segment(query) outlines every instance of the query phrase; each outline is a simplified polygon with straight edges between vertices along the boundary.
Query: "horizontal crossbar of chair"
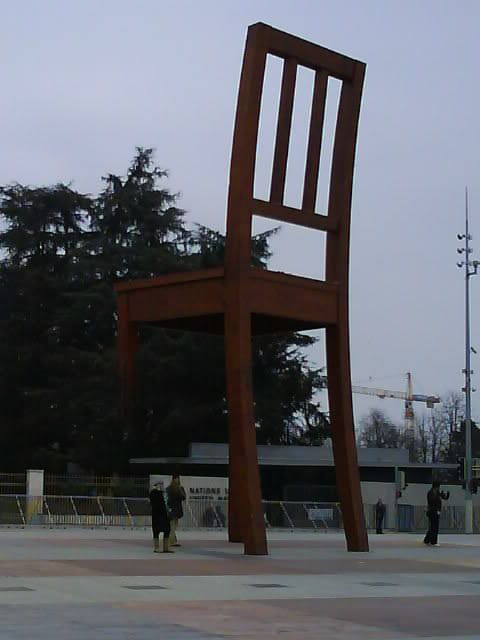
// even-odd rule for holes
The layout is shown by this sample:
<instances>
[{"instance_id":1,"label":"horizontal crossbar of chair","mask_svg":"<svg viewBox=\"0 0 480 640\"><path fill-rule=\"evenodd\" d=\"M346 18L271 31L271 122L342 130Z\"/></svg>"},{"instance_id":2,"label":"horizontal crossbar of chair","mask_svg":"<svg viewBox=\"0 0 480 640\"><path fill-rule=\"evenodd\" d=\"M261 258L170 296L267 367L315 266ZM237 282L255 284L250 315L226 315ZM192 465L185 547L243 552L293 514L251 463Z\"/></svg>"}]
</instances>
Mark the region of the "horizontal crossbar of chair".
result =
<instances>
[{"instance_id":1,"label":"horizontal crossbar of chair","mask_svg":"<svg viewBox=\"0 0 480 640\"><path fill-rule=\"evenodd\" d=\"M322 231L336 231L338 228L338 222L328 216L318 214L313 211L304 211L291 207L257 199L253 199L252 204L253 215L257 215L263 217L310 228Z\"/></svg>"},{"instance_id":2,"label":"horizontal crossbar of chair","mask_svg":"<svg viewBox=\"0 0 480 640\"><path fill-rule=\"evenodd\" d=\"M321 46L284 32L262 23L252 25L252 29L258 29L258 35L265 38L267 52L282 58L294 58L299 65L314 69L323 68L331 75L342 80L349 80L353 77L356 65L361 64L356 60Z\"/></svg>"}]
</instances>

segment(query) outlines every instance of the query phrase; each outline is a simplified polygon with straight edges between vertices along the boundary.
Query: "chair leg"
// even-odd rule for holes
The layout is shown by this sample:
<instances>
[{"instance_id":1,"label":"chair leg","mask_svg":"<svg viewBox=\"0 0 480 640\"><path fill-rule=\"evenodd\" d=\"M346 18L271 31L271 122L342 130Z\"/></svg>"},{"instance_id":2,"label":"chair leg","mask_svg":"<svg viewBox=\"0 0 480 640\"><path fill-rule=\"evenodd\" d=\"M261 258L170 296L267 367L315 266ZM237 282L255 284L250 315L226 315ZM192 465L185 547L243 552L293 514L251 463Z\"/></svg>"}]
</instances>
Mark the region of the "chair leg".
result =
<instances>
[{"instance_id":1,"label":"chair leg","mask_svg":"<svg viewBox=\"0 0 480 640\"><path fill-rule=\"evenodd\" d=\"M128 297L119 295L117 303L118 315L117 332L119 376L120 380L121 398L121 408L123 416L127 414L133 390L135 374L135 360L138 346L137 337L137 330L136 326L129 322L128 303Z\"/></svg>"},{"instance_id":2,"label":"chair leg","mask_svg":"<svg viewBox=\"0 0 480 640\"><path fill-rule=\"evenodd\" d=\"M232 420L229 414L229 491L228 514L228 531L229 541L235 543L244 542L244 517L242 511L243 502L242 487L242 476L243 456L240 451L242 445L239 431L232 428Z\"/></svg>"},{"instance_id":3,"label":"chair leg","mask_svg":"<svg viewBox=\"0 0 480 640\"><path fill-rule=\"evenodd\" d=\"M351 389L348 324L344 326L339 325L327 327L326 334L329 407L330 412L332 439L338 492L340 497L347 547L349 551L369 551L368 538L364 516L359 474L353 416Z\"/></svg>"},{"instance_id":4,"label":"chair leg","mask_svg":"<svg viewBox=\"0 0 480 640\"><path fill-rule=\"evenodd\" d=\"M264 555L268 554L261 496L260 476L258 465L253 405L251 342L251 314L239 309L236 313L229 311L225 313L225 338L227 397L229 417L230 450L229 471L230 482L229 489L229 541L243 541L245 553L251 555Z\"/></svg>"}]
</instances>

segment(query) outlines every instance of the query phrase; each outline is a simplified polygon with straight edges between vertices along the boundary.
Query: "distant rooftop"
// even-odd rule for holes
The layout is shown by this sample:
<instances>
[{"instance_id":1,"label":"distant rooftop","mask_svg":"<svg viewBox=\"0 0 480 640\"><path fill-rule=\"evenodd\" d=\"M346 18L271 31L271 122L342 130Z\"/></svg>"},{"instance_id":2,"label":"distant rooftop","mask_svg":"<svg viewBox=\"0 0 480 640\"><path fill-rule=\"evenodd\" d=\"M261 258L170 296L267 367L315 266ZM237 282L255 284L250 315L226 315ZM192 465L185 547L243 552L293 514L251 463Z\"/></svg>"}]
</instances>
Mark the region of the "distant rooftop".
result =
<instances>
[{"instance_id":1,"label":"distant rooftop","mask_svg":"<svg viewBox=\"0 0 480 640\"><path fill-rule=\"evenodd\" d=\"M324 446L257 445L259 464L263 466L333 466L333 451L331 447ZM203 465L228 465L228 445L216 443L191 443L189 457L171 457L133 458L129 460L131 464L180 464ZM359 465L363 467L390 467L394 466L407 467L420 467L445 468L454 467L457 465L439 464L428 464L410 463L407 449L371 448L357 448Z\"/></svg>"}]
</instances>

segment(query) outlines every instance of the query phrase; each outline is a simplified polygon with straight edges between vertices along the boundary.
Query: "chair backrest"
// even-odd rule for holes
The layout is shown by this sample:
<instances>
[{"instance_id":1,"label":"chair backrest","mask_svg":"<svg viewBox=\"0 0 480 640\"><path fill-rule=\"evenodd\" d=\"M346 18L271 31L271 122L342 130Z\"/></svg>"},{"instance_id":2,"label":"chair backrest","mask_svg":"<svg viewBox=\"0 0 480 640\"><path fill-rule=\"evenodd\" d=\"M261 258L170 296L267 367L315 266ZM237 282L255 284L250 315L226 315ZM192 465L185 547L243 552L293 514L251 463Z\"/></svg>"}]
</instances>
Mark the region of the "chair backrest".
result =
<instances>
[{"instance_id":1,"label":"chair backrest","mask_svg":"<svg viewBox=\"0 0 480 640\"><path fill-rule=\"evenodd\" d=\"M231 159L227 219L227 237L225 275L231 277L242 276L250 267L252 215L257 215L336 234L343 231L348 241L353 173L358 122L365 64L265 25L260 23L249 26L240 82ZM315 72L301 208L285 206L284 199L287 164L297 72L299 65L311 69ZM262 200L253 198L259 122L267 54L279 57L284 61L269 200ZM328 80L330 76L342 81L334 139L329 191L328 210L319 214L315 210Z\"/></svg>"}]
</instances>

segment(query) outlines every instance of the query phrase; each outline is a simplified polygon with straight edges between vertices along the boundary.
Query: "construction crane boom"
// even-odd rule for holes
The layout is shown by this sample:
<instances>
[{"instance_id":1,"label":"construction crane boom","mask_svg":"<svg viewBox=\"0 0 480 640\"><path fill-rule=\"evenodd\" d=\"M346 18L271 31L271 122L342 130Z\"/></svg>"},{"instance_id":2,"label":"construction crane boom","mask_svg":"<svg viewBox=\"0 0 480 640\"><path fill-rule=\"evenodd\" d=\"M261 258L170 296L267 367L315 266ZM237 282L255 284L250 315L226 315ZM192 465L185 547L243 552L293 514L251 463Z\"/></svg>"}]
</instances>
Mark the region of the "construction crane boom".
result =
<instances>
[{"instance_id":1,"label":"construction crane boom","mask_svg":"<svg viewBox=\"0 0 480 640\"><path fill-rule=\"evenodd\" d=\"M365 395L370 395L382 398L393 398L418 402L425 402L429 406L440 402L440 398L437 396L431 396L420 394L412 394L411 396L403 391L394 391L378 388L373 388L355 385L352 385L352 392Z\"/></svg>"},{"instance_id":2,"label":"construction crane boom","mask_svg":"<svg viewBox=\"0 0 480 640\"><path fill-rule=\"evenodd\" d=\"M414 417L413 402L422 402L426 404L427 408L433 409L435 404L441 403L441 399L437 396L420 394L413 394L412 374L407 371L407 387L406 391L393 391L385 389L368 387L355 385L352 385L352 393L374 396L383 399L387 398L400 399L404 401L405 405L404 415L405 421L405 433L413 435L415 431L415 422ZM325 375L322 380L328 385L328 380Z\"/></svg>"}]
</instances>

